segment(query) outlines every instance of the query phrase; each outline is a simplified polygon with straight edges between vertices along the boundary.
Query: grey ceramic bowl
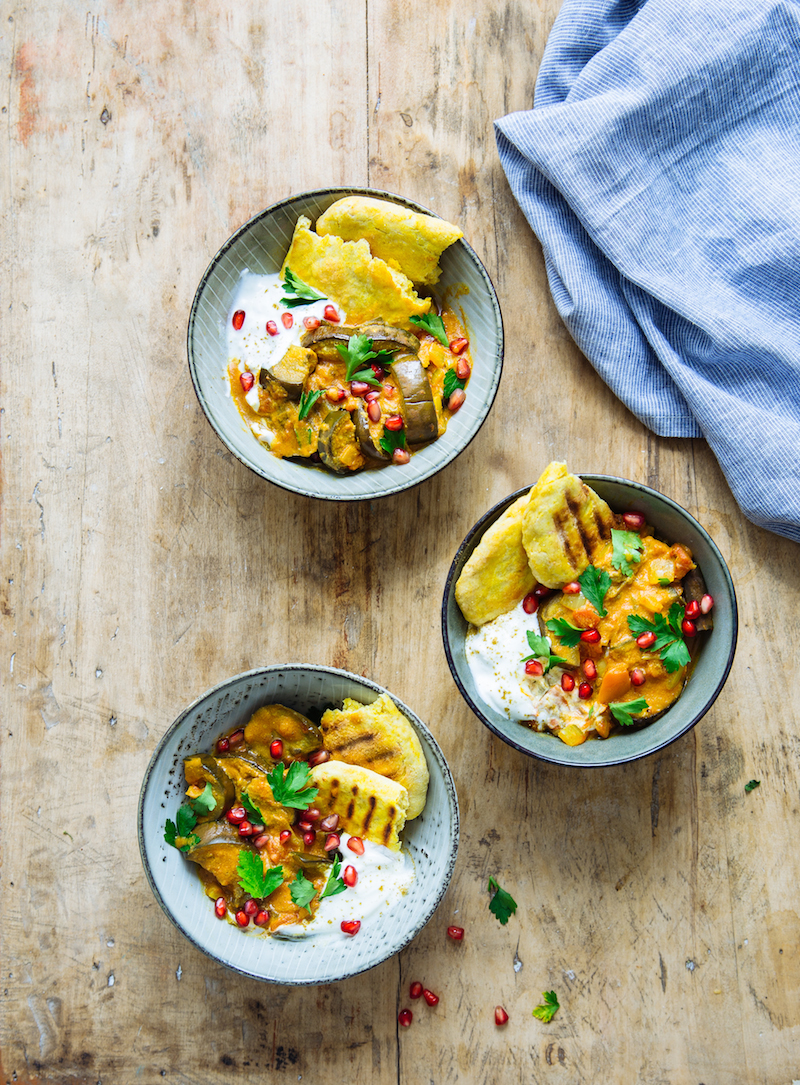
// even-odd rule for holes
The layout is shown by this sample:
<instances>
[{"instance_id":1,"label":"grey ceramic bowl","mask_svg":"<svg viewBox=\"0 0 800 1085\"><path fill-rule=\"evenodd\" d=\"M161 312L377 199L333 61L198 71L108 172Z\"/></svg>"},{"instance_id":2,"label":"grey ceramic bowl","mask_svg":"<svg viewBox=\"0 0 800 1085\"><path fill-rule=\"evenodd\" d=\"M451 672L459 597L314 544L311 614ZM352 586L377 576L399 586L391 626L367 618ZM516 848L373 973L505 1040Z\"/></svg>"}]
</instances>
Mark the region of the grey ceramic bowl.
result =
<instances>
[{"instance_id":1,"label":"grey ceramic bowl","mask_svg":"<svg viewBox=\"0 0 800 1085\"><path fill-rule=\"evenodd\" d=\"M331 500L368 500L404 491L433 476L461 453L479 431L494 401L501 376L504 342L502 318L494 288L479 258L463 239L446 249L440 262L442 274L435 291L463 316L470 342L473 369L464 405L452 418L443 437L414 453L409 464L361 471L349 476L338 476L321 467L276 458L255 439L242 420L228 390L226 328L232 298L243 268L260 273L278 273L289 246L298 217L305 214L314 222L333 202L347 195L360 194L387 200L421 213L432 214L427 208L390 193L370 189L334 188L299 194L267 208L242 226L217 253L200 281L191 310L188 329L189 368L199 402L220 439L243 464L279 487L307 496Z\"/></svg>"},{"instance_id":2,"label":"grey ceramic bowl","mask_svg":"<svg viewBox=\"0 0 800 1085\"><path fill-rule=\"evenodd\" d=\"M219 962L247 976L270 982L300 985L322 984L353 976L384 961L406 946L431 918L450 881L456 857L459 831L459 815L455 785L441 750L425 724L397 698L392 698L413 726L421 742L431 774L426 809L405 828L402 839L415 864L415 879L401 902L365 923L355 937L310 936L299 941L282 940L254 927L243 930L217 919L192 864L164 840L165 818L173 817L184 796L183 758L192 753L209 751L222 732L245 723L259 706L278 702L302 712L322 709L350 697L369 704L387 690L363 677L330 667L294 664L256 669L230 678L210 690L182 712L162 738L148 766L139 799L138 828L141 856L150 886L166 915L193 944Z\"/></svg>"},{"instance_id":3,"label":"grey ceramic bowl","mask_svg":"<svg viewBox=\"0 0 800 1085\"><path fill-rule=\"evenodd\" d=\"M644 757L668 745L694 726L710 708L726 681L734 657L738 628L737 602L731 577L720 551L703 527L675 501L642 484L608 476L583 474L582 479L617 512L638 511L644 514L656 535L671 543L687 544L714 600L714 629L704 642L683 694L663 716L648 725L571 747L552 735L535 732L519 723L510 721L485 704L476 689L465 657L464 644L468 626L455 600L455 585L464 565L486 531L514 501L528 491L529 486L514 493L492 508L473 526L455 556L446 581L442 611L443 640L448 663L459 690L476 716L498 737L521 752L555 764L588 767L615 765Z\"/></svg>"}]
</instances>

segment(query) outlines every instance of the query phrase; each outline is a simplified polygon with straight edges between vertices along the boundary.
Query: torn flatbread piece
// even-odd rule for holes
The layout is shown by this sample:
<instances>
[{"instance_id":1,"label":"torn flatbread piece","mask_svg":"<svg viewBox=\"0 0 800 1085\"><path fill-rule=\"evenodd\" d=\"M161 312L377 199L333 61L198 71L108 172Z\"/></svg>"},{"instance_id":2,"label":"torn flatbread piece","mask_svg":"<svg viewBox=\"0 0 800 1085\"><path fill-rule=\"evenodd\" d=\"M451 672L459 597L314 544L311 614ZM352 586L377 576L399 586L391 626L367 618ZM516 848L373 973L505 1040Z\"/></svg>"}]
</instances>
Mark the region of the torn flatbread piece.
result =
<instances>
[{"instance_id":1,"label":"torn flatbread piece","mask_svg":"<svg viewBox=\"0 0 800 1085\"><path fill-rule=\"evenodd\" d=\"M404 786L364 767L334 760L330 760L314 767L310 774L310 783L319 790L314 804L324 815L339 814L339 828L348 833L387 847L395 851L400 851L399 835L404 827L408 805L408 791Z\"/></svg>"}]
</instances>

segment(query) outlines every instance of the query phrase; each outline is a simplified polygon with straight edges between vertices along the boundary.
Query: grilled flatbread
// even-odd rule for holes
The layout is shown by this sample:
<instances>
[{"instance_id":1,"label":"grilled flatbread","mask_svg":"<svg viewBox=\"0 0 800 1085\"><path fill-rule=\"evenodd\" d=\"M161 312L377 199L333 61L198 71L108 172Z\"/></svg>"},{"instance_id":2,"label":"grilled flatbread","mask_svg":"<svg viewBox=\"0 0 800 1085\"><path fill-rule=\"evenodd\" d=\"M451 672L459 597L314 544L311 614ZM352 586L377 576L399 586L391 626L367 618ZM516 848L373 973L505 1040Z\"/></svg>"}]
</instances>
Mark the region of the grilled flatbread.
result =
<instances>
[{"instance_id":1,"label":"grilled flatbread","mask_svg":"<svg viewBox=\"0 0 800 1085\"><path fill-rule=\"evenodd\" d=\"M404 786L364 767L331 760L312 768L309 780L319 791L314 803L324 816L335 813L339 815L341 829L350 834L361 837L396 851L400 850L399 835L404 826L408 807L408 791Z\"/></svg>"}]
</instances>

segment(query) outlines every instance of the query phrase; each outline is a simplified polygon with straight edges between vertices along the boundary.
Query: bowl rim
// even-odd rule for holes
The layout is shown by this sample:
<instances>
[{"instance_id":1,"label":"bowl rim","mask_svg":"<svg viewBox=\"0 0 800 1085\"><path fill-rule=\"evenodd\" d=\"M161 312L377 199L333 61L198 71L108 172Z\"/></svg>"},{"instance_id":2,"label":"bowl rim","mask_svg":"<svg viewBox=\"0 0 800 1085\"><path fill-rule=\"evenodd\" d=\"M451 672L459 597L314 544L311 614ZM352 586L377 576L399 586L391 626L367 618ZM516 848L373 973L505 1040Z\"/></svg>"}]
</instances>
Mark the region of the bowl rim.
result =
<instances>
[{"instance_id":1,"label":"bowl rim","mask_svg":"<svg viewBox=\"0 0 800 1085\"><path fill-rule=\"evenodd\" d=\"M379 492L351 495L324 494L309 487L291 485L270 476L245 459L227 442L214 423L196 373L193 352L193 337L201 295L209 278L217 264L242 236L252 229L257 223L281 209L299 201L334 195L360 195L392 201L417 212L441 219L437 213L414 201L390 191L358 186L335 186L300 192L276 202L258 212L241 225L223 244L209 262L197 286L191 306L187 325L186 342L189 370L196 397L209 425L227 450L244 466L266 481L288 492L319 500L342 502L376 500L409 490L426 482L452 463L467 449L482 428L491 410L497 395L503 368L505 341L503 317L496 290L485 266L471 245L462 237L455 244L463 247L486 285L489 301L495 318L498 340L495 369L485 403L474 429L463 444L453 450L441 464L419 478L409 482L396 484ZM421 450L422 454L433 442Z\"/></svg>"},{"instance_id":2,"label":"bowl rim","mask_svg":"<svg viewBox=\"0 0 800 1085\"><path fill-rule=\"evenodd\" d=\"M470 695L461 680L456 667L448 631L448 605L455 586L454 580L457 567L464 551L477 545L473 540L482 538L485 531L514 501L530 491L531 486L524 486L498 502L475 523L459 546L446 576L441 613L442 633L445 654L451 674L460 693L471 710L490 731L504 742L525 755L548 763L570 768L587 769L602 769L643 759L666 748L693 728L714 704L726 681L732 666L738 639L738 603L732 578L726 562L715 542L695 517L673 499L642 483L618 476L582 473L578 476L590 486L594 483L608 483L625 485L661 502L688 520L702 537L716 557L731 600L731 641L725 666L713 691L702 708L678 731L645 750L603 762L576 762L560 756L550 757L526 747L504 732L486 716Z\"/></svg>"},{"instance_id":3,"label":"bowl rim","mask_svg":"<svg viewBox=\"0 0 800 1085\"><path fill-rule=\"evenodd\" d=\"M401 700L384 687L370 679L346 670L319 664L290 663L285 665L273 664L251 669L229 677L212 686L183 709L162 736L149 760L141 785L137 807L137 836L141 860L149 886L162 911L182 935L205 955L218 964L250 979L290 986L317 986L349 979L380 965L402 951L428 923L441 903L451 881L457 857L460 835L460 811L454 778L438 742L427 725ZM444 876L436 894L421 917L396 946L370 962L353 970L321 980L300 980L260 974L224 960L204 946L184 928L158 889L149 862L145 843L144 802L156 766L168 743L190 713L235 681L291 671L313 672L343 678L364 686L378 694L387 694L410 721L415 730L419 729L430 744L425 750L426 755L431 751L441 771L446 793L449 799L449 822L452 839L446 861Z\"/></svg>"}]
</instances>

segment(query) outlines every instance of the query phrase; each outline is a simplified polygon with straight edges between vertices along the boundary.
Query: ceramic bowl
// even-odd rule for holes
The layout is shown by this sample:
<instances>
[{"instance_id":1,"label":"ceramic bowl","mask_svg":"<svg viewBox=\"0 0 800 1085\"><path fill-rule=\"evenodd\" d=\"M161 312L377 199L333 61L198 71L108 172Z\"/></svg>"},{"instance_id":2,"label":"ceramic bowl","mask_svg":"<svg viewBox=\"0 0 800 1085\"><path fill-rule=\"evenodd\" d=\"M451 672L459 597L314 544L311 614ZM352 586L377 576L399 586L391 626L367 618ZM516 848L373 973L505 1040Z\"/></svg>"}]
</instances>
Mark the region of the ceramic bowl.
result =
<instances>
[{"instance_id":1,"label":"ceramic bowl","mask_svg":"<svg viewBox=\"0 0 800 1085\"><path fill-rule=\"evenodd\" d=\"M485 703L475 687L465 656L464 645L468 626L455 600L455 585L464 565L486 531L510 505L530 488L523 488L500 502L474 525L459 548L446 580L442 612L443 639L448 663L459 690L476 716L496 735L521 752L556 764L586 767L607 766L635 760L660 750L692 728L708 711L722 689L732 665L737 640L738 622L736 595L727 565L711 537L687 511L665 495L636 482L607 476L582 474L582 479L617 512L636 511L643 513L657 536L669 542L687 544L715 602L713 611L714 629L704 640L688 682L679 699L658 719L648 725L612 734L607 740L591 740L571 748L553 735L540 733L502 716Z\"/></svg>"},{"instance_id":2,"label":"ceramic bowl","mask_svg":"<svg viewBox=\"0 0 800 1085\"><path fill-rule=\"evenodd\" d=\"M159 743L146 772L139 799L138 826L140 850L147 878L159 904L178 929L196 946L217 961L249 977L270 982L300 985L321 984L344 979L375 966L404 948L429 921L449 885L456 857L459 831L459 811L454 783L442 752L425 724L397 698L392 698L412 724L422 744L431 776L426 807L403 831L403 841L414 862L415 878L403 900L364 923L356 936L323 933L292 941L272 936L254 926L244 930L216 918L211 900L205 895L194 866L164 840L165 818L173 817L184 796L183 758L193 753L210 751L219 735L246 722L258 707L277 702L302 712L321 710L348 697L369 704L388 690L358 675L328 667L296 664L260 668L232 677L212 688L181 713Z\"/></svg>"},{"instance_id":3,"label":"ceramic bowl","mask_svg":"<svg viewBox=\"0 0 800 1085\"><path fill-rule=\"evenodd\" d=\"M243 464L272 483L305 496L331 500L368 500L401 492L433 476L458 456L476 435L493 404L501 376L504 341L502 319L497 298L489 276L472 248L463 239L446 249L440 262L442 274L435 291L463 318L469 337L473 368L464 405L450 421L444 436L416 452L408 465L392 465L340 477L318 466L276 458L256 440L244 423L227 389L227 319L240 274L245 269L260 273L279 272L299 216L306 215L314 222L333 202L352 193L384 199L419 212L433 214L429 210L399 196L371 189L333 188L300 194L271 206L248 221L223 245L202 277L191 308L188 331L189 368L197 397L208 419L222 441Z\"/></svg>"}]
</instances>

